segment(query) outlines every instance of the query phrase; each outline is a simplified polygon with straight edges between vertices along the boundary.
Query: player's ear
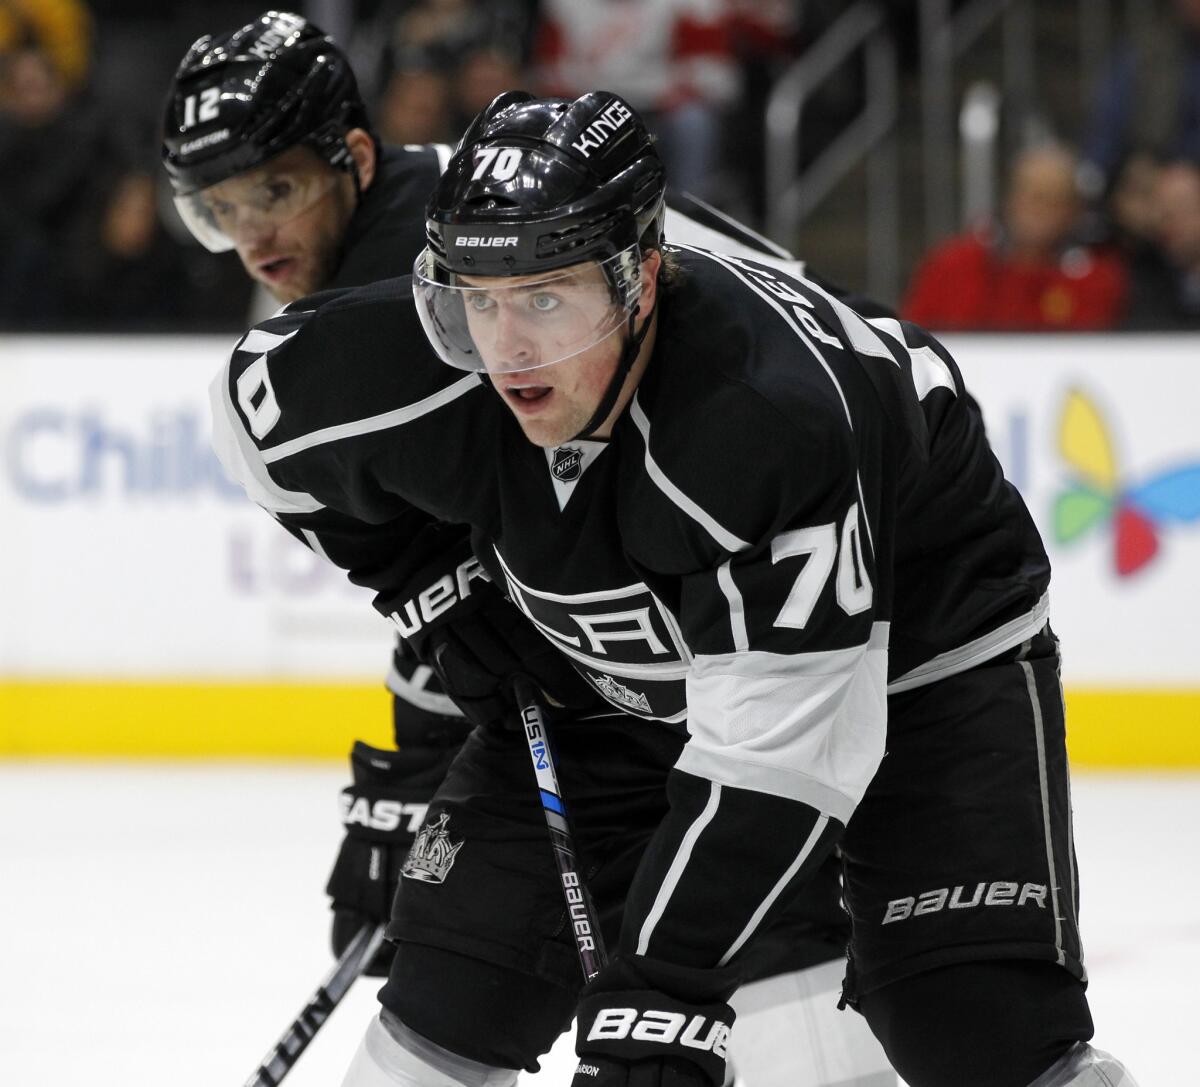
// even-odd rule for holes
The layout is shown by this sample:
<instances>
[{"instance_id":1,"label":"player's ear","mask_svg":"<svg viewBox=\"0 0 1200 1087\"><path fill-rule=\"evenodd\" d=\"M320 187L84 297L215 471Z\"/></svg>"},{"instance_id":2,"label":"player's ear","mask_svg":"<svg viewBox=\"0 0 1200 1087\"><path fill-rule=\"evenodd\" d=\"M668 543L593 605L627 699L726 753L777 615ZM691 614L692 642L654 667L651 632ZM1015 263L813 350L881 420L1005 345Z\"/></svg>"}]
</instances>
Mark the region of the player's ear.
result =
<instances>
[{"instance_id":1,"label":"player's ear","mask_svg":"<svg viewBox=\"0 0 1200 1087\"><path fill-rule=\"evenodd\" d=\"M353 128L345 134L345 143L356 165L360 189L365 192L370 186L375 176L377 159L375 142L367 131L361 128Z\"/></svg>"},{"instance_id":2,"label":"player's ear","mask_svg":"<svg viewBox=\"0 0 1200 1087\"><path fill-rule=\"evenodd\" d=\"M662 253L657 249L649 249L644 252L642 259L641 271L642 279L642 291L639 303L642 312L650 312L655 303L659 281L659 274L662 264Z\"/></svg>"}]
</instances>

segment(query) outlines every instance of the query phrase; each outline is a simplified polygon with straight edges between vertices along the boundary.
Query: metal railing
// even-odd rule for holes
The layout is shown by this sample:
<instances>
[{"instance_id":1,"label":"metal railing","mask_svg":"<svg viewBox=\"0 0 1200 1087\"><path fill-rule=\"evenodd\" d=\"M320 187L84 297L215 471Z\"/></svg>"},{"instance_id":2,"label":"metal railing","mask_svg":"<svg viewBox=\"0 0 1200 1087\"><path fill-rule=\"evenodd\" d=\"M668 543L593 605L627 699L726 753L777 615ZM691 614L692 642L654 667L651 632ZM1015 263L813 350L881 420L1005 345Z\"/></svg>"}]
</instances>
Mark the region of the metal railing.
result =
<instances>
[{"instance_id":1,"label":"metal railing","mask_svg":"<svg viewBox=\"0 0 1200 1087\"><path fill-rule=\"evenodd\" d=\"M1090 105L1095 86L1113 59L1116 48L1120 41L1128 41L1136 37L1163 14L1163 0L1155 2L1144 0L1078 0L1077 14L1080 106L1085 112Z\"/></svg>"},{"instance_id":2,"label":"metal railing","mask_svg":"<svg viewBox=\"0 0 1200 1087\"><path fill-rule=\"evenodd\" d=\"M958 119L961 202L961 220L968 225L994 218L996 213L998 169L998 140L1001 124L1001 94L992 83L981 80L973 83L964 93Z\"/></svg>"},{"instance_id":3,"label":"metal railing","mask_svg":"<svg viewBox=\"0 0 1200 1087\"><path fill-rule=\"evenodd\" d=\"M949 0L920 0L923 177L926 241L931 245L958 230L958 191L953 170L957 161L955 135L954 65L998 20L1003 26L1003 67L1002 90L1004 106L1014 144L1023 140L1034 121L1035 91L1033 13L1030 0L972 0L952 14Z\"/></svg>"},{"instance_id":4,"label":"metal railing","mask_svg":"<svg viewBox=\"0 0 1200 1087\"><path fill-rule=\"evenodd\" d=\"M897 111L897 60L883 12L873 3L863 0L846 11L777 81L768 100L765 122L765 161L768 234L791 248L798 229L852 169L865 160L867 172L866 215L867 266L866 287L874 296L884 299L896 298L899 276L899 179L894 133ZM800 166L802 115L813 94L847 60L861 50L865 60L865 93L863 109L802 172Z\"/></svg>"}]
</instances>

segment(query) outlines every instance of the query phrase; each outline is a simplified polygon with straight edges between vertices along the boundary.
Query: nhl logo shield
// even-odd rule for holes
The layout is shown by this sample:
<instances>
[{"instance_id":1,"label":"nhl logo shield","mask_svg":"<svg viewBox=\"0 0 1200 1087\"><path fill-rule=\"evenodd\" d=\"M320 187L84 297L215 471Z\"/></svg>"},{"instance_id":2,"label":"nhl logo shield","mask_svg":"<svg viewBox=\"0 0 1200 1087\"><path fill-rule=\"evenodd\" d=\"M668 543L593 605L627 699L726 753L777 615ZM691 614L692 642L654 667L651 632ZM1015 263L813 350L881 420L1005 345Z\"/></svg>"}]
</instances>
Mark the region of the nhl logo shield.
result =
<instances>
[{"instance_id":1,"label":"nhl logo shield","mask_svg":"<svg viewBox=\"0 0 1200 1087\"><path fill-rule=\"evenodd\" d=\"M582 470L582 450L575 447L559 447L554 452L551 468L551 472L556 479L563 482L570 482L579 478Z\"/></svg>"}]
</instances>

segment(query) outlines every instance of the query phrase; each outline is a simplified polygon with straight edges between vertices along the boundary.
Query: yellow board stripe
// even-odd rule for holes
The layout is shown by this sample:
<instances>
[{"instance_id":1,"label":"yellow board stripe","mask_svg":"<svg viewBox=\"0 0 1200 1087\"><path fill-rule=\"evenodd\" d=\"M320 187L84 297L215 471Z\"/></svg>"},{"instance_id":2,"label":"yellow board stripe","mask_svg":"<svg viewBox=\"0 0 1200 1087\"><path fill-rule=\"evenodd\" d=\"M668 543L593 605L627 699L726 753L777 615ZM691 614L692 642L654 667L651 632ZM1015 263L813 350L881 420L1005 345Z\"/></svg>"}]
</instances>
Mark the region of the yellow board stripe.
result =
<instances>
[{"instance_id":1,"label":"yellow board stripe","mask_svg":"<svg viewBox=\"0 0 1200 1087\"><path fill-rule=\"evenodd\" d=\"M382 685L338 683L149 683L0 681L0 755L189 756L301 756L345 758L356 737L381 746L391 746L391 696Z\"/></svg>"},{"instance_id":2,"label":"yellow board stripe","mask_svg":"<svg viewBox=\"0 0 1200 1087\"><path fill-rule=\"evenodd\" d=\"M1069 754L1073 765L1102 768L1200 768L1200 689L1153 690L1104 690L1067 688L1066 693L1068 741Z\"/></svg>"},{"instance_id":3,"label":"yellow board stripe","mask_svg":"<svg viewBox=\"0 0 1200 1087\"><path fill-rule=\"evenodd\" d=\"M0 680L0 756L53 755L114 756L269 756L344 757L356 737L386 747L391 733L390 697L382 685L350 683L133 683ZM1067 690L1070 753L1074 765L1105 768L1200 767L1200 689L1166 690Z\"/></svg>"}]
</instances>

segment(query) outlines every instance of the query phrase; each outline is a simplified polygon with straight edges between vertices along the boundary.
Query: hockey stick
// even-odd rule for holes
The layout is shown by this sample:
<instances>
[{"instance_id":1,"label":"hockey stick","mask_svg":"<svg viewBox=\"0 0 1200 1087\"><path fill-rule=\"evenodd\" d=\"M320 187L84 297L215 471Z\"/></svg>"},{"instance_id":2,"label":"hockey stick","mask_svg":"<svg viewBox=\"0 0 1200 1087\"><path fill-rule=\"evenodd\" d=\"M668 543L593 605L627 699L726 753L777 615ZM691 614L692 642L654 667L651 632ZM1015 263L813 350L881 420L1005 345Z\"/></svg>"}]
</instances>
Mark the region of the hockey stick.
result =
<instances>
[{"instance_id":1,"label":"hockey stick","mask_svg":"<svg viewBox=\"0 0 1200 1087\"><path fill-rule=\"evenodd\" d=\"M524 676L513 679L513 688L539 791L542 806L585 981L590 981L605 964L606 959L598 916L588 891L580 875L567 813L561 795L545 716L535 687Z\"/></svg>"},{"instance_id":2,"label":"hockey stick","mask_svg":"<svg viewBox=\"0 0 1200 1087\"><path fill-rule=\"evenodd\" d=\"M362 927L351 940L330 972L257 1069L245 1083L244 1087L274 1087L281 1083L315 1035L372 959L383 942L385 925L372 923Z\"/></svg>"}]
</instances>

